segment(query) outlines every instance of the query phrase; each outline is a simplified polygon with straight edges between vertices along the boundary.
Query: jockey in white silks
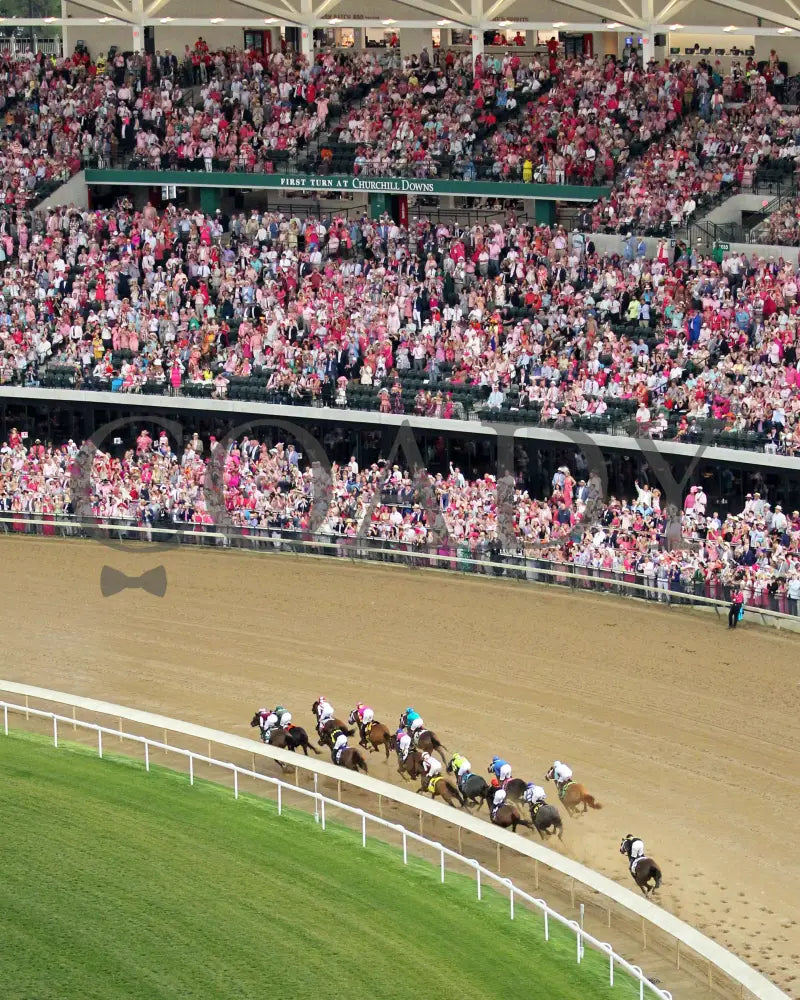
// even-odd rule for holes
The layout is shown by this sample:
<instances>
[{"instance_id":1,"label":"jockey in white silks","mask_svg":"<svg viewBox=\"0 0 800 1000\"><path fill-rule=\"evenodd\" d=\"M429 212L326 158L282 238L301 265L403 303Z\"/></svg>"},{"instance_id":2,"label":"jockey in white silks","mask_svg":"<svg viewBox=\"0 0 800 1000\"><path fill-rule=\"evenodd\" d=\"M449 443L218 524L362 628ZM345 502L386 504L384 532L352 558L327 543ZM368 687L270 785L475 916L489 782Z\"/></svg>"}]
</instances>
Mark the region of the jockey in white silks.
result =
<instances>
[{"instance_id":1,"label":"jockey in white silks","mask_svg":"<svg viewBox=\"0 0 800 1000\"><path fill-rule=\"evenodd\" d=\"M422 754L422 765L426 775L430 779L435 777L441 774L442 765L436 758L432 757L430 753L426 752Z\"/></svg>"},{"instance_id":2,"label":"jockey in white silks","mask_svg":"<svg viewBox=\"0 0 800 1000\"><path fill-rule=\"evenodd\" d=\"M266 737L273 728L278 725L278 718L274 712L268 711L265 713L260 713L260 721L262 732L262 736Z\"/></svg>"},{"instance_id":3,"label":"jockey in white silks","mask_svg":"<svg viewBox=\"0 0 800 1000\"><path fill-rule=\"evenodd\" d=\"M324 724L334 718L334 710L331 704L326 700L324 696L320 696L318 700L317 709L318 729L321 729Z\"/></svg>"},{"instance_id":4,"label":"jockey in white silks","mask_svg":"<svg viewBox=\"0 0 800 1000\"><path fill-rule=\"evenodd\" d=\"M292 720L292 716L290 712L286 711L281 714L279 720L279 724L282 729L287 729L291 724Z\"/></svg>"},{"instance_id":5,"label":"jockey in white silks","mask_svg":"<svg viewBox=\"0 0 800 1000\"><path fill-rule=\"evenodd\" d=\"M344 733L340 733L334 742L333 749L334 756L338 758L339 753L348 746L347 737Z\"/></svg>"},{"instance_id":6,"label":"jockey in white silks","mask_svg":"<svg viewBox=\"0 0 800 1000\"><path fill-rule=\"evenodd\" d=\"M402 761L406 760L411 747L411 736L404 730L398 730L396 734L397 744L397 748Z\"/></svg>"},{"instance_id":7,"label":"jockey in white silks","mask_svg":"<svg viewBox=\"0 0 800 1000\"><path fill-rule=\"evenodd\" d=\"M545 790L540 786L533 783L529 783L526 788L522 798L533 807L544 803L546 798Z\"/></svg>"},{"instance_id":8,"label":"jockey in white silks","mask_svg":"<svg viewBox=\"0 0 800 1000\"><path fill-rule=\"evenodd\" d=\"M495 786L493 781L492 787L495 789L491 800L490 811L493 817L496 812L505 802L507 795L505 789Z\"/></svg>"},{"instance_id":9,"label":"jockey in white silks","mask_svg":"<svg viewBox=\"0 0 800 1000\"><path fill-rule=\"evenodd\" d=\"M557 760L553 765L553 777L560 792L565 785L573 779L573 773L571 768L567 765Z\"/></svg>"},{"instance_id":10,"label":"jockey in white silks","mask_svg":"<svg viewBox=\"0 0 800 1000\"><path fill-rule=\"evenodd\" d=\"M630 859L630 868L633 870L637 861L644 856L645 849L643 841L640 838L636 837L631 840L629 857Z\"/></svg>"}]
</instances>

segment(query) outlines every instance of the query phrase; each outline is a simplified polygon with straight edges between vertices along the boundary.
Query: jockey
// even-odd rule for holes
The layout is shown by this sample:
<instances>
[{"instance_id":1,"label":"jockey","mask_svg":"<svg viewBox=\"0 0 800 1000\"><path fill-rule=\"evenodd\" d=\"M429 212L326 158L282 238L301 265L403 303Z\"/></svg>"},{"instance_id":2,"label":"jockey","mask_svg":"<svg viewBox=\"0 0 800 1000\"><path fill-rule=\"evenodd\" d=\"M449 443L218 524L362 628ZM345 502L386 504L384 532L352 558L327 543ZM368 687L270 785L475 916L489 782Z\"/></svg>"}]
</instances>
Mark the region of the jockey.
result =
<instances>
[{"instance_id":1,"label":"jockey","mask_svg":"<svg viewBox=\"0 0 800 1000\"><path fill-rule=\"evenodd\" d=\"M401 725L409 729L412 735L422 729L424 725L422 717L412 708L408 707L401 718Z\"/></svg>"},{"instance_id":2,"label":"jockey","mask_svg":"<svg viewBox=\"0 0 800 1000\"><path fill-rule=\"evenodd\" d=\"M465 775L471 771L471 765L469 761L459 753L454 753L450 763L450 767L451 771L455 772L458 779L462 779Z\"/></svg>"},{"instance_id":3,"label":"jockey","mask_svg":"<svg viewBox=\"0 0 800 1000\"><path fill-rule=\"evenodd\" d=\"M631 871L634 868L636 861L643 857L645 850L643 840L628 833L626 840L630 840L629 856Z\"/></svg>"},{"instance_id":4,"label":"jockey","mask_svg":"<svg viewBox=\"0 0 800 1000\"><path fill-rule=\"evenodd\" d=\"M523 799L533 807L543 804L546 798L546 794L543 788L533 783L529 783L523 795Z\"/></svg>"},{"instance_id":5,"label":"jockey","mask_svg":"<svg viewBox=\"0 0 800 1000\"><path fill-rule=\"evenodd\" d=\"M322 695L318 698L317 711L317 715L318 721L317 726L320 730L324 723L334 718L334 710L331 704L325 699L324 695Z\"/></svg>"},{"instance_id":6,"label":"jockey","mask_svg":"<svg viewBox=\"0 0 800 1000\"><path fill-rule=\"evenodd\" d=\"M274 709L274 713L278 718L280 727L285 730L289 728L292 720L291 714L281 704Z\"/></svg>"},{"instance_id":7,"label":"jockey","mask_svg":"<svg viewBox=\"0 0 800 1000\"><path fill-rule=\"evenodd\" d=\"M268 740L270 731L278 725L278 716L273 711L264 710L260 716L260 721L262 733L262 737L265 742Z\"/></svg>"},{"instance_id":8,"label":"jockey","mask_svg":"<svg viewBox=\"0 0 800 1000\"><path fill-rule=\"evenodd\" d=\"M494 815L496 811L505 801L507 795L506 790L500 787L498 779L494 777L491 782L491 788L489 801L491 814Z\"/></svg>"},{"instance_id":9,"label":"jockey","mask_svg":"<svg viewBox=\"0 0 800 1000\"><path fill-rule=\"evenodd\" d=\"M572 769L568 766L557 760L556 760L552 766L553 777L560 793L562 792L565 785L572 780L573 776Z\"/></svg>"},{"instance_id":10,"label":"jockey","mask_svg":"<svg viewBox=\"0 0 800 1000\"><path fill-rule=\"evenodd\" d=\"M362 703L358 703L356 707L356 714L360 725L365 729L374 719L374 713L372 708Z\"/></svg>"},{"instance_id":11,"label":"jockey","mask_svg":"<svg viewBox=\"0 0 800 1000\"><path fill-rule=\"evenodd\" d=\"M333 745L332 752L335 760L338 760L338 757L342 750L348 746L347 737L343 732L340 732L337 737Z\"/></svg>"},{"instance_id":12,"label":"jockey","mask_svg":"<svg viewBox=\"0 0 800 1000\"><path fill-rule=\"evenodd\" d=\"M429 780L440 775L442 766L440 762L429 753L425 752L422 756L422 765L425 773Z\"/></svg>"},{"instance_id":13,"label":"jockey","mask_svg":"<svg viewBox=\"0 0 800 1000\"><path fill-rule=\"evenodd\" d=\"M396 732L397 748L402 761L406 760L411 747L411 738L405 729L401 729Z\"/></svg>"},{"instance_id":14,"label":"jockey","mask_svg":"<svg viewBox=\"0 0 800 1000\"><path fill-rule=\"evenodd\" d=\"M512 770L510 764L501 758L494 756L488 770L491 774L492 772L500 783L509 780L512 776Z\"/></svg>"}]
</instances>

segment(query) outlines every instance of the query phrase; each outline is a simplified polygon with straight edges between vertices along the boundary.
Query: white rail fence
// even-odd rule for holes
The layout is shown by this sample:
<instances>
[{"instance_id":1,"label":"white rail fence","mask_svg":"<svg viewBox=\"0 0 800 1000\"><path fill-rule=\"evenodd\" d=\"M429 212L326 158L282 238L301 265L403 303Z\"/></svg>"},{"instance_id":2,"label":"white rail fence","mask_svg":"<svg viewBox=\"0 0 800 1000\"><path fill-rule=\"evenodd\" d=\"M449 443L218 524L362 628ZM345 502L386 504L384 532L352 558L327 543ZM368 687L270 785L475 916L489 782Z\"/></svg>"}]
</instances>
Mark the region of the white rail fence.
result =
<instances>
[{"instance_id":1,"label":"white rail fence","mask_svg":"<svg viewBox=\"0 0 800 1000\"><path fill-rule=\"evenodd\" d=\"M583 592L611 593L624 597L641 599L665 607L690 607L714 610L718 617L728 614L729 600L665 588L655 581L643 582L622 578L623 574L602 573L590 568L550 562L522 553L503 553L500 559L475 558L463 553L454 554L429 551L410 545L380 543L377 539L320 534L310 538L300 537L300 533L264 528L217 527L191 524L162 528L125 521L89 522L71 518L16 513L0 515L0 533L66 537L89 537L102 542L136 541L167 544L239 548L261 552L301 555L400 565L557 586ZM753 604L745 604L746 613L773 627L800 631L800 616Z\"/></svg>"},{"instance_id":2,"label":"white rail fence","mask_svg":"<svg viewBox=\"0 0 800 1000\"><path fill-rule=\"evenodd\" d=\"M484 880L508 891L510 920L515 919L515 904L525 903L542 914L544 940L550 941L550 922L554 921L573 932L576 939L576 962L581 965L587 945L608 956L608 975L610 986L614 985L616 965L638 982L640 999L645 998L645 992L662 1000L672 1000L672 994L651 983L639 967L630 963L616 953L610 944L599 940L584 930L578 922L565 917L554 910L542 899L532 896L505 878L482 866L477 860L468 858L439 843L364 810L330 798L315 790L305 789L232 763L149 738L74 718L13 703L2 701L4 735L10 735L9 712L52 720L53 747L59 747L59 725L96 732L98 757L103 758L103 735L130 740L143 747L145 770L150 772L150 749L156 749L183 756L188 762L190 785L195 783L195 762L223 769L233 774L233 797L238 800L240 778L250 778L270 785L276 788L278 816L282 814L285 793L313 799L315 819L325 831L330 809L339 810L361 819L361 846L366 847L368 835L368 823L392 830L402 837L403 864L408 864L408 841L416 842L439 853L440 883L445 883L447 857L475 871L477 900L482 900Z\"/></svg>"},{"instance_id":3,"label":"white rail fence","mask_svg":"<svg viewBox=\"0 0 800 1000\"><path fill-rule=\"evenodd\" d=\"M103 736L132 740L144 748L145 766L149 769L151 748L177 754L188 759L190 782L197 762L224 769L233 775L233 794L238 797L240 776L277 787L278 811L282 810L286 792L313 799L318 820L324 827L331 807L360 818L363 843L370 823L401 834L405 862L410 840L439 852L442 874L446 858L455 859L475 871L478 891L483 877L508 890L510 913L519 900L542 911L547 936L550 918L568 927L576 933L576 956L581 956L586 943L609 956L609 978L615 964L639 980L641 998L647 993L667 1000L671 995L648 981L638 968L618 955L611 945L588 933L581 925L551 910L544 901L462 854L462 833L476 834L484 847L489 844L496 846L499 870L501 847L533 861L535 888L539 887L540 865L548 875L563 876L572 888L565 890L574 900L576 891L589 890L590 905L596 896L607 915L607 927L611 927L612 910L621 924L639 926L646 945L659 934L670 943L670 952L678 969L699 969L701 978L707 977L709 989L722 985L725 996L754 997L763 1000L789 1000L786 994L736 956L672 914L604 876L548 848L467 814L378 779L344 770L329 763L270 747L251 739L127 707L9 681L0 681L0 691L18 696L18 701L1 700L4 730L7 734L10 712L51 720L54 743L58 746L61 725L96 732L98 752L103 753ZM424 816L441 821L458 835L458 851L421 835ZM383 818L384 802L414 811L419 817L419 834ZM378 816L341 801L342 786L377 796ZM295 771L294 785L256 772L256 757L269 759ZM254 766L247 768L212 755L212 744L247 754ZM202 741L209 753L202 753L169 743L169 732ZM72 706L71 717L30 705L32 701ZM77 719L77 709L80 713L112 717L118 722L116 727ZM123 721L158 731L159 738L132 733L123 727ZM321 780L335 783L338 799L328 798L318 790ZM313 790L299 787L300 771L312 776Z\"/></svg>"}]
</instances>

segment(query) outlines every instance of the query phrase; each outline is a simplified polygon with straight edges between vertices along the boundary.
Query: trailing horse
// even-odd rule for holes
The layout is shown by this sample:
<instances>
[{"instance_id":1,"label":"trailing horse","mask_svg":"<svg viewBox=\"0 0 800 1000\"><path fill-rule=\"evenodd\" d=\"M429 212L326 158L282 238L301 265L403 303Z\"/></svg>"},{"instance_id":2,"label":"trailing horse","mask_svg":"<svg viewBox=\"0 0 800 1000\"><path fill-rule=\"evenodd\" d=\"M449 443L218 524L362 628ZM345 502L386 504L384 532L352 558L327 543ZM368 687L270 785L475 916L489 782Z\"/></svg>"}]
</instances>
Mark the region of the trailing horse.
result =
<instances>
[{"instance_id":1,"label":"trailing horse","mask_svg":"<svg viewBox=\"0 0 800 1000\"><path fill-rule=\"evenodd\" d=\"M342 748L338 752L334 748L336 739L339 735L346 734L344 729L332 725L332 721L323 725L321 736L320 745L325 745L330 749L333 763L353 771L363 771L366 775L368 771L365 759L358 749L347 746Z\"/></svg>"},{"instance_id":2,"label":"trailing horse","mask_svg":"<svg viewBox=\"0 0 800 1000\"><path fill-rule=\"evenodd\" d=\"M338 760L336 751L331 750L333 763L345 768L357 772L362 770L364 774L368 774L368 767L365 759L358 749L353 747L346 747L338 752Z\"/></svg>"},{"instance_id":3,"label":"trailing horse","mask_svg":"<svg viewBox=\"0 0 800 1000\"><path fill-rule=\"evenodd\" d=\"M545 833L548 837L556 833L559 840L563 840L563 823L557 808L547 803L539 803L530 807L531 820L535 829L539 832L541 839L545 840Z\"/></svg>"},{"instance_id":4,"label":"trailing horse","mask_svg":"<svg viewBox=\"0 0 800 1000\"><path fill-rule=\"evenodd\" d=\"M348 724L357 725L360 733L360 745L372 752L377 752L380 747L384 747L386 760L390 755L392 733L387 726L375 720L365 726L359 722L356 708L348 716Z\"/></svg>"},{"instance_id":5,"label":"trailing horse","mask_svg":"<svg viewBox=\"0 0 800 1000\"><path fill-rule=\"evenodd\" d=\"M481 775L470 772L466 772L461 778L456 777L456 783L465 805L467 808L471 804L480 807L486 798L489 785ZM454 773L452 766L452 760L447 765L447 769L448 773Z\"/></svg>"},{"instance_id":6,"label":"trailing horse","mask_svg":"<svg viewBox=\"0 0 800 1000\"><path fill-rule=\"evenodd\" d=\"M490 819L493 824L505 829L511 826L512 832L516 832L517 826L521 825L530 829L534 828L532 823L523 819L519 811L515 805L504 801L500 806L496 807L490 806Z\"/></svg>"},{"instance_id":7,"label":"trailing horse","mask_svg":"<svg viewBox=\"0 0 800 1000\"><path fill-rule=\"evenodd\" d=\"M448 804L454 807L457 806L464 808L465 804L457 787L448 779L442 775L431 777L423 776L422 787L417 791L421 794L426 793L430 793L432 799L441 798Z\"/></svg>"},{"instance_id":8,"label":"trailing horse","mask_svg":"<svg viewBox=\"0 0 800 1000\"><path fill-rule=\"evenodd\" d=\"M631 860L631 849L635 838L629 835L623 838L620 847L620 853L627 855L631 875L645 896L659 890L662 880L662 872L653 859L644 855L636 859Z\"/></svg>"},{"instance_id":9,"label":"trailing horse","mask_svg":"<svg viewBox=\"0 0 800 1000\"><path fill-rule=\"evenodd\" d=\"M583 813L587 812L588 808L601 809L603 805L593 797L581 783L570 780L559 790L559 798L571 816L576 815L579 806L583 805ZM552 766L545 775L545 781L553 780L554 774Z\"/></svg>"}]
</instances>

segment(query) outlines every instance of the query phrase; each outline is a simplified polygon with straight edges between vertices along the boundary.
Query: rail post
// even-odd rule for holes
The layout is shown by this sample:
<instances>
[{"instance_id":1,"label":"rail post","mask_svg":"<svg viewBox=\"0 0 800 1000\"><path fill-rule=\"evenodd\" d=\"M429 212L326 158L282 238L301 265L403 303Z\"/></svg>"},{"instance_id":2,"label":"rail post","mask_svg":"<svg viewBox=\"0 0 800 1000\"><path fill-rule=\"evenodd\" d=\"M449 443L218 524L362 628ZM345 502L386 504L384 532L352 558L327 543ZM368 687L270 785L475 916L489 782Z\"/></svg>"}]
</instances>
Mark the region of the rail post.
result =
<instances>
[{"instance_id":1,"label":"rail post","mask_svg":"<svg viewBox=\"0 0 800 1000\"><path fill-rule=\"evenodd\" d=\"M479 863L475 860L476 878L477 898L480 902L482 898L481 871Z\"/></svg>"},{"instance_id":2,"label":"rail post","mask_svg":"<svg viewBox=\"0 0 800 1000\"><path fill-rule=\"evenodd\" d=\"M318 777L317 772L314 772L314 810L315 822L319 822L319 804L318 781Z\"/></svg>"},{"instance_id":3,"label":"rail post","mask_svg":"<svg viewBox=\"0 0 800 1000\"><path fill-rule=\"evenodd\" d=\"M98 728L98 756L102 759L103 755L102 736L102 730Z\"/></svg>"},{"instance_id":4,"label":"rail post","mask_svg":"<svg viewBox=\"0 0 800 1000\"><path fill-rule=\"evenodd\" d=\"M440 845L440 880L442 884L445 882L445 852L443 847Z\"/></svg>"},{"instance_id":5,"label":"rail post","mask_svg":"<svg viewBox=\"0 0 800 1000\"><path fill-rule=\"evenodd\" d=\"M74 705L72 709L73 727L73 731L77 731L76 708Z\"/></svg>"},{"instance_id":6,"label":"rail post","mask_svg":"<svg viewBox=\"0 0 800 1000\"><path fill-rule=\"evenodd\" d=\"M54 713L53 718L53 735L54 747L57 748L58 746L58 722L57 718Z\"/></svg>"},{"instance_id":7,"label":"rail post","mask_svg":"<svg viewBox=\"0 0 800 1000\"><path fill-rule=\"evenodd\" d=\"M191 753L189 756L189 771L190 785L193 786L194 782L194 766L193 762L194 758Z\"/></svg>"},{"instance_id":8,"label":"rail post","mask_svg":"<svg viewBox=\"0 0 800 1000\"><path fill-rule=\"evenodd\" d=\"M29 720L29 697L26 693L25 697L26 719L27 720Z\"/></svg>"},{"instance_id":9,"label":"rail post","mask_svg":"<svg viewBox=\"0 0 800 1000\"><path fill-rule=\"evenodd\" d=\"M147 773L150 769L149 750L149 744L146 740L144 744L145 760L145 767Z\"/></svg>"},{"instance_id":10,"label":"rail post","mask_svg":"<svg viewBox=\"0 0 800 1000\"><path fill-rule=\"evenodd\" d=\"M407 842L407 833L405 829L403 829L402 835L403 857L404 865L408 865Z\"/></svg>"},{"instance_id":11,"label":"rail post","mask_svg":"<svg viewBox=\"0 0 800 1000\"><path fill-rule=\"evenodd\" d=\"M545 940L549 942L549 921L548 910L546 905L543 911L544 917L544 924Z\"/></svg>"},{"instance_id":12,"label":"rail post","mask_svg":"<svg viewBox=\"0 0 800 1000\"><path fill-rule=\"evenodd\" d=\"M515 905L514 888L513 884L510 879L506 880L509 890L510 914L510 919L514 921L514 909Z\"/></svg>"},{"instance_id":13,"label":"rail post","mask_svg":"<svg viewBox=\"0 0 800 1000\"><path fill-rule=\"evenodd\" d=\"M362 847L366 847L366 813L362 812Z\"/></svg>"},{"instance_id":14,"label":"rail post","mask_svg":"<svg viewBox=\"0 0 800 1000\"><path fill-rule=\"evenodd\" d=\"M8 706L5 702L3 706L4 720L4 735L8 736L9 732L8 725Z\"/></svg>"},{"instance_id":15,"label":"rail post","mask_svg":"<svg viewBox=\"0 0 800 1000\"><path fill-rule=\"evenodd\" d=\"M238 768L234 768L234 796L237 801L239 796L238 778L238 774L239 772Z\"/></svg>"},{"instance_id":16,"label":"rail post","mask_svg":"<svg viewBox=\"0 0 800 1000\"><path fill-rule=\"evenodd\" d=\"M326 830L325 802L324 797L320 797L320 810L322 830Z\"/></svg>"}]
</instances>

